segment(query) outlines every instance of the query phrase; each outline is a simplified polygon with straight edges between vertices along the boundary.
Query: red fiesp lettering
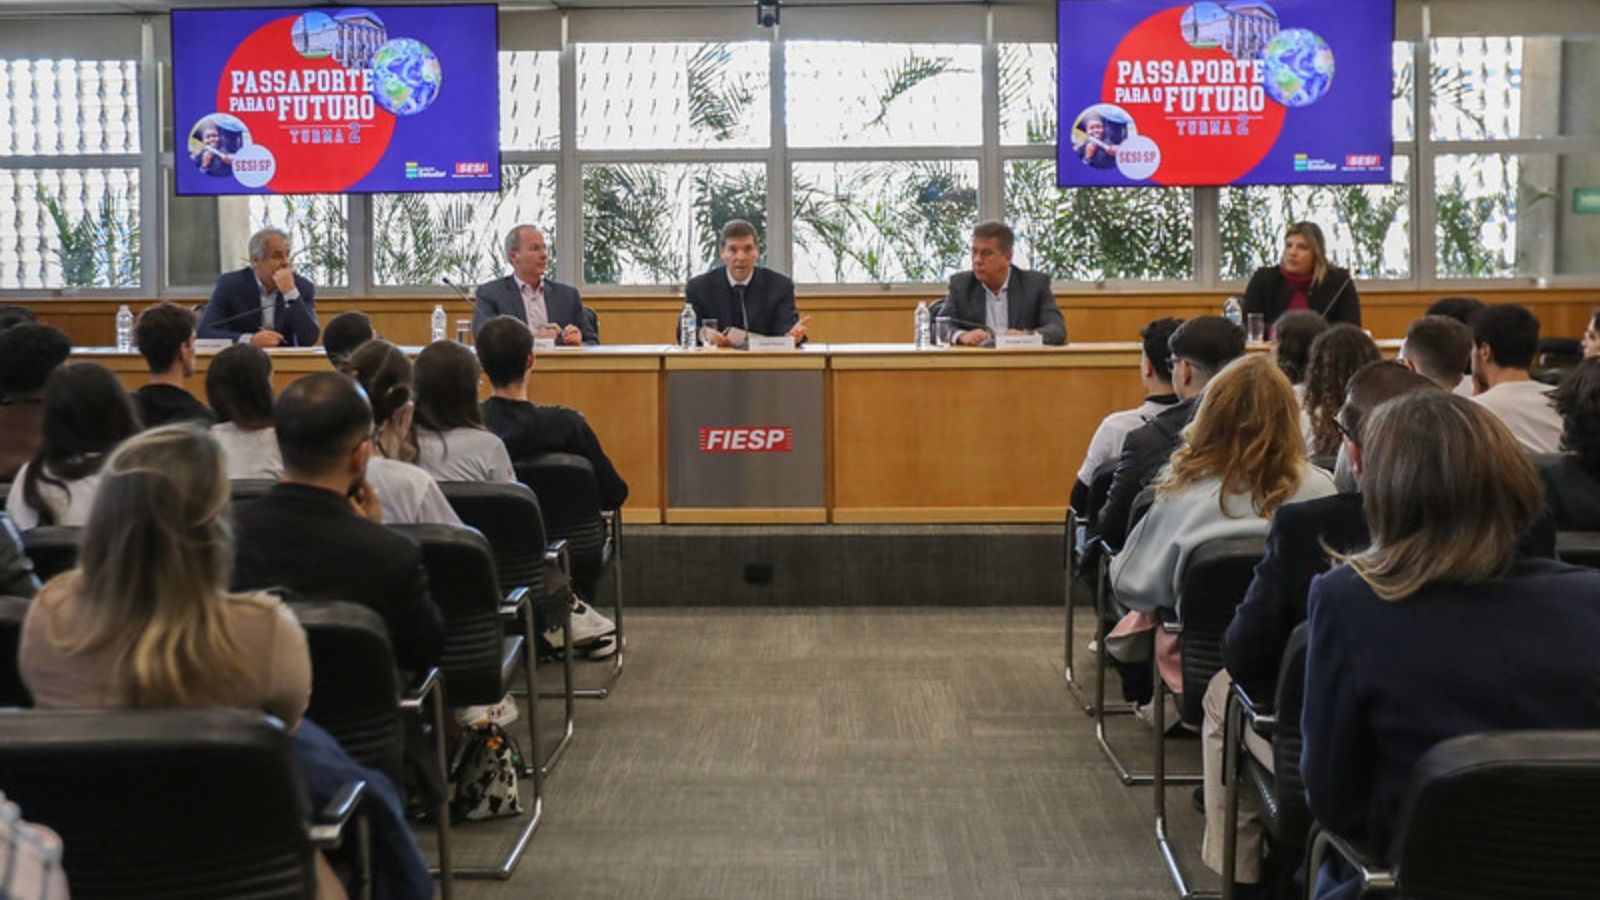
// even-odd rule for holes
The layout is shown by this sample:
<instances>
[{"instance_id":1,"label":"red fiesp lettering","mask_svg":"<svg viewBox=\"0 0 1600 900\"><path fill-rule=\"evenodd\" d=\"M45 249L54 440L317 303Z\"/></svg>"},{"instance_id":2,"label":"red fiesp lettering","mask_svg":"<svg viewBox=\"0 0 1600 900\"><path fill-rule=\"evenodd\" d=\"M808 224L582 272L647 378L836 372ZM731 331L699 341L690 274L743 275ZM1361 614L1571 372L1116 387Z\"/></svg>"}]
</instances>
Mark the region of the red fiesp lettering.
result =
<instances>
[{"instance_id":1,"label":"red fiesp lettering","mask_svg":"<svg viewBox=\"0 0 1600 900\"><path fill-rule=\"evenodd\" d=\"M732 426L728 427L704 427L699 430L698 449L704 453L739 452L788 452L792 451L793 427L750 427Z\"/></svg>"}]
</instances>

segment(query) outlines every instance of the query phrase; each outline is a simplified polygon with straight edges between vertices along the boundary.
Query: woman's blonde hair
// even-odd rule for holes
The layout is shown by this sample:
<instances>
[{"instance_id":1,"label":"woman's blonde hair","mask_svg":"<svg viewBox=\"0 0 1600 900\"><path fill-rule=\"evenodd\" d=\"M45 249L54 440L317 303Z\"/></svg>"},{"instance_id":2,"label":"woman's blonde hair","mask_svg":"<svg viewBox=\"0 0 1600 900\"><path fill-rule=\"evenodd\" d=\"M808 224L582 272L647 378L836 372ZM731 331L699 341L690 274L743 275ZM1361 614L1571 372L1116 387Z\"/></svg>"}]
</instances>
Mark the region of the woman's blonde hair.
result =
<instances>
[{"instance_id":1,"label":"woman's blonde hair","mask_svg":"<svg viewBox=\"0 0 1600 900\"><path fill-rule=\"evenodd\" d=\"M1257 515L1269 516L1299 488L1305 461L1305 446L1298 424L1298 410L1291 383L1265 354L1254 354L1233 361L1208 383L1193 421L1183 432L1185 443L1172 457L1157 486L1158 496L1165 496L1207 478L1221 478L1220 504L1230 495L1248 494Z\"/></svg>"},{"instance_id":2,"label":"woman's blonde hair","mask_svg":"<svg viewBox=\"0 0 1600 900\"><path fill-rule=\"evenodd\" d=\"M218 685L242 676L241 652L227 624L223 603L232 567L231 536L227 516L229 489L222 450L213 438L193 424L156 428L129 439L109 457L83 535L79 567L64 577L76 579L77 596L89 611L86 632L52 639L69 653L109 651L114 659L114 684L125 704L137 707L186 706Z\"/></svg>"},{"instance_id":3,"label":"woman's blonde hair","mask_svg":"<svg viewBox=\"0 0 1600 900\"><path fill-rule=\"evenodd\" d=\"M1321 228L1316 224L1307 220L1291 224L1285 233L1285 242L1289 237L1298 236L1305 238L1312 250L1314 262L1311 274L1311 284L1313 288L1320 286L1327 274L1330 266L1326 252L1326 244Z\"/></svg>"},{"instance_id":4,"label":"woman's blonde hair","mask_svg":"<svg viewBox=\"0 0 1600 900\"><path fill-rule=\"evenodd\" d=\"M1361 426L1363 503L1373 542L1366 551L1342 558L1383 600L1401 600L1436 582L1475 584L1499 580L1509 571L1520 541L1543 511L1544 494L1538 474L1518 442L1497 418L1477 404L1444 391L1419 391L1390 400L1365 417Z\"/></svg>"}]
</instances>

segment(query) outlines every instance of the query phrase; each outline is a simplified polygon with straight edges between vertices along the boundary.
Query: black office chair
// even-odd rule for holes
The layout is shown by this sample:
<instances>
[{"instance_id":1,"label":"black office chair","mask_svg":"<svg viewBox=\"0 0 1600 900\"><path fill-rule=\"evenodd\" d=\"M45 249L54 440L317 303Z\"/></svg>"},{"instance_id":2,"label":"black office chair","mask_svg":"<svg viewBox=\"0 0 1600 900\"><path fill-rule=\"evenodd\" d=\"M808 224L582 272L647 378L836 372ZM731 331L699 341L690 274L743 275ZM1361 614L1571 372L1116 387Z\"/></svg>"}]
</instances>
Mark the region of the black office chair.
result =
<instances>
[{"instance_id":1,"label":"black office chair","mask_svg":"<svg viewBox=\"0 0 1600 900\"><path fill-rule=\"evenodd\" d=\"M31 601L25 598L0 596L0 707L32 707L32 699L21 678L18 666L18 654L22 625Z\"/></svg>"},{"instance_id":2,"label":"black office chair","mask_svg":"<svg viewBox=\"0 0 1600 900\"><path fill-rule=\"evenodd\" d=\"M278 482L271 479L235 479L229 481L231 498L233 503L245 502L257 499L265 495Z\"/></svg>"},{"instance_id":3,"label":"black office chair","mask_svg":"<svg viewBox=\"0 0 1600 900\"><path fill-rule=\"evenodd\" d=\"M532 489L538 498L549 537L566 541L571 560L573 581L581 597L592 605L598 603L601 580L609 573L616 647L612 669L599 687L575 691L579 698L605 699L623 670L625 650L624 609L621 552L622 544L621 511L603 509L593 464L584 457L568 453L549 453L514 462L518 480Z\"/></svg>"},{"instance_id":4,"label":"black office chair","mask_svg":"<svg viewBox=\"0 0 1600 900\"><path fill-rule=\"evenodd\" d=\"M1115 467L1115 460L1103 466L1094 474L1081 510L1069 503L1064 524L1064 592L1065 624L1063 666L1064 681L1075 700L1087 715L1095 715L1096 706L1084 696L1074 671L1075 613L1075 588L1083 565L1090 554L1080 550L1077 539L1079 530L1085 528L1094 510L1098 510L1109 490Z\"/></svg>"},{"instance_id":5,"label":"black office chair","mask_svg":"<svg viewBox=\"0 0 1600 900\"><path fill-rule=\"evenodd\" d=\"M1600 532L1558 532L1556 544L1557 554L1561 560L1570 564L1600 569Z\"/></svg>"},{"instance_id":6,"label":"black office chair","mask_svg":"<svg viewBox=\"0 0 1600 900\"><path fill-rule=\"evenodd\" d=\"M439 669L429 668L402 694L386 624L376 612L362 605L340 601L296 601L289 604L305 630L310 652L313 677L311 700L305 715L330 733L357 763L387 774L397 790L403 790L404 716L432 713L435 763L441 773L447 772L444 743L445 733ZM453 895L448 798L441 798L436 809L441 894L447 900Z\"/></svg>"},{"instance_id":7,"label":"black office chair","mask_svg":"<svg viewBox=\"0 0 1600 900\"><path fill-rule=\"evenodd\" d=\"M585 322L593 332L598 341L600 332L597 312L592 308L588 306L580 306L582 313Z\"/></svg>"},{"instance_id":8,"label":"black office chair","mask_svg":"<svg viewBox=\"0 0 1600 900\"><path fill-rule=\"evenodd\" d=\"M56 575L74 568L77 564L82 528L74 526L40 526L22 533L25 552L33 564L36 575L44 582Z\"/></svg>"},{"instance_id":9,"label":"black office chair","mask_svg":"<svg viewBox=\"0 0 1600 900\"><path fill-rule=\"evenodd\" d=\"M490 543L498 583L503 589L526 588L535 599L544 597L543 573L546 562L546 530L540 501L527 485L483 482L440 482L440 487L450 505L464 523L480 532Z\"/></svg>"},{"instance_id":10,"label":"black office chair","mask_svg":"<svg viewBox=\"0 0 1600 900\"><path fill-rule=\"evenodd\" d=\"M1591 900L1600 882L1600 731L1524 731L1470 735L1441 742L1421 757L1412 774L1387 855L1389 865L1381 865L1370 851L1323 830L1313 831L1307 872L1316 874L1329 850L1341 855L1362 876L1362 893L1391 890L1398 896L1436 900L1479 900L1508 897L1548 900ZM1306 880L1314 888L1314 874Z\"/></svg>"},{"instance_id":11,"label":"black office chair","mask_svg":"<svg viewBox=\"0 0 1600 900\"><path fill-rule=\"evenodd\" d=\"M1255 796L1272 853L1280 860L1273 868L1284 873L1298 871L1312 823L1300 766L1302 738L1300 717L1304 702L1304 683L1309 627L1304 621L1293 630L1282 656L1271 708L1254 702L1238 683L1232 686L1224 719L1224 744L1223 779L1227 790L1222 885L1224 900L1233 900L1236 869L1236 834L1241 791ZM1273 765L1270 769L1259 761L1246 744L1246 728L1271 741Z\"/></svg>"},{"instance_id":12,"label":"black office chair","mask_svg":"<svg viewBox=\"0 0 1600 900\"><path fill-rule=\"evenodd\" d=\"M186 897L298 900L315 895L314 852L340 844L365 791L365 782L349 783L324 810L308 810L305 789L281 722L257 713L219 709L0 711L0 790L35 822L54 828L63 839L64 863L74 897L155 900ZM365 862L364 828L357 828L364 841L357 858ZM363 883L370 883L370 871L363 871Z\"/></svg>"},{"instance_id":13,"label":"black office chair","mask_svg":"<svg viewBox=\"0 0 1600 900\"><path fill-rule=\"evenodd\" d=\"M550 754L539 760L541 740L538 722L536 660L529 635L533 627L529 591L522 586L503 596L497 582L492 551L485 537L471 528L432 524L387 526L416 540L421 547L432 596L445 620L446 640L441 667L444 693L450 706L493 705L511 692L517 665L522 664L527 707L524 711L530 744L525 774L532 775L534 786L532 813L507 855L494 867L455 867L454 875L465 878L509 879L543 816L544 778L565 751L572 737L574 703L568 678L565 733ZM517 633L507 635L507 622L515 622Z\"/></svg>"},{"instance_id":14,"label":"black office chair","mask_svg":"<svg viewBox=\"0 0 1600 900\"><path fill-rule=\"evenodd\" d=\"M1162 631L1180 636L1182 649L1182 692L1180 712L1183 723L1198 730L1204 718L1203 697L1212 678L1223 668L1222 649L1223 637L1254 576L1254 570L1264 554L1264 537L1214 539L1198 546L1191 552L1180 579L1178 605L1170 621L1162 622ZM1190 890L1179 865L1167 829L1165 788L1167 784L1198 784L1199 774L1167 775L1164 703L1167 687L1153 659L1154 691L1152 702L1154 733L1153 795L1155 832L1160 853L1179 896L1194 897L1200 894Z\"/></svg>"}]
</instances>

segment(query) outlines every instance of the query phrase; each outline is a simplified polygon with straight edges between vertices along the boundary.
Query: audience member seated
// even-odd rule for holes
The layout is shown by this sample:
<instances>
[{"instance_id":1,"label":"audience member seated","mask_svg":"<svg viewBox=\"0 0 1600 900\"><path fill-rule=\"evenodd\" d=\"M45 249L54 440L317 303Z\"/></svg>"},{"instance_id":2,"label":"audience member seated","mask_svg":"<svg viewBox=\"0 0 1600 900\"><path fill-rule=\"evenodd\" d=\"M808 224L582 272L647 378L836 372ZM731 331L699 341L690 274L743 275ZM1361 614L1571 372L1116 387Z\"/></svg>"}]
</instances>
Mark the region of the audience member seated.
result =
<instances>
[{"instance_id":1,"label":"audience member seated","mask_svg":"<svg viewBox=\"0 0 1600 900\"><path fill-rule=\"evenodd\" d=\"M1179 402L1172 385L1172 358L1168 343L1173 333L1182 323L1181 318L1165 317L1150 321L1140 331L1142 347L1139 371L1146 399L1136 408L1114 412L1104 418L1094 433L1072 490L1071 504L1074 509L1086 511L1092 484L1097 473L1104 467L1115 463L1121 453L1124 442L1128 434Z\"/></svg>"},{"instance_id":2,"label":"audience member seated","mask_svg":"<svg viewBox=\"0 0 1600 900\"><path fill-rule=\"evenodd\" d=\"M1471 329L1457 319L1440 315L1428 315L1413 321L1408 328L1399 356L1399 362L1443 388L1462 396L1470 396L1472 392L1472 381L1470 377L1473 337Z\"/></svg>"},{"instance_id":3,"label":"audience member seated","mask_svg":"<svg viewBox=\"0 0 1600 900\"><path fill-rule=\"evenodd\" d=\"M1194 417L1199 397L1214 374L1245 352L1244 332L1222 316L1201 316L1186 320L1169 338L1173 389L1180 401L1130 433L1124 441L1106 500L1092 521L1090 538L1100 537L1113 551L1123 546L1136 500L1183 442L1182 431Z\"/></svg>"},{"instance_id":4,"label":"audience member seated","mask_svg":"<svg viewBox=\"0 0 1600 900\"><path fill-rule=\"evenodd\" d=\"M1488 307L1484 302L1476 298L1463 296L1452 296L1439 299L1426 309L1425 315L1440 315L1455 319L1465 325L1470 327L1472 318L1479 312Z\"/></svg>"},{"instance_id":5,"label":"audience member seated","mask_svg":"<svg viewBox=\"0 0 1600 900\"><path fill-rule=\"evenodd\" d=\"M187 308L167 300L144 309L139 315L134 333L135 342L151 373L151 381L134 392L133 396L144 427L155 427L178 422L195 421L205 426L214 421L211 412L183 386L185 379L193 375L195 367L195 314Z\"/></svg>"},{"instance_id":6,"label":"audience member seated","mask_svg":"<svg viewBox=\"0 0 1600 900\"><path fill-rule=\"evenodd\" d=\"M24 306L10 305L0 305L0 332L15 325L36 322L36 317L32 310Z\"/></svg>"},{"instance_id":7,"label":"audience member seated","mask_svg":"<svg viewBox=\"0 0 1600 900\"><path fill-rule=\"evenodd\" d=\"M628 487L600 446L599 440L580 412L560 406L536 404L527 400L527 381L535 363L531 331L517 319L505 315L489 321L477 335L476 353L494 393L479 406L487 428L503 441L511 458L521 461L543 453L559 452L580 455L593 464L603 509L619 509L628 496Z\"/></svg>"},{"instance_id":8,"label":"audience member seated","mask_svg":"<svg viewBox=\"0 0 1600 900\"><path fill-rule=\"evenodd\" d=\"M218 421L209 431L222 447L229 479L278 479L284 471L273 426L272 362L268 352L253 344L235 344L224 349L216 355L208 369L205 382L207 397Z\"/></svg>"},{"instance_id":9,"label":"audience member seated","mask_svg":"<svg viewBox=\"0 0 1600 900\"><path fill-rule=\"evenodd\" d=\"M429 345L417 357L415 367L416 412L415 425L419 466L439 481L461 481L516 482L516 476L505 443L486 427L478 404L477 393L481 372L476 358L470 348L452 341L440 341Z\"/></svg>"},{"instance_id":10,"label":"audience member seated","mask_svg":"<svg viewBox=\"0 0 1600 900\"><path fill-rule=\"evenodd\" d=\"M1552 402L1549 387L1532 379L1529 371L1538 351L1540 324L1538 319L1524 307L1512 303L1486 308L1475 316L1471 325L1473 332L1472 372L1475 389L1472 399L1495 415L1529 453L1552 454L1559 452L1563 422Z\"/></svg>"},{"instance_id":11,"label":"audience member seated","mask_svg":"<svg viewBox=\"0 0 1600 900\"><path fill-rule=\"evenodd\" d=\"M1257 354L1232 362L1209 383L1192 422L1184 431L1185 445L1176 450L1156 484L1156 500L1146 516L1134 527L1123 550L1113 560L1110 573L1118 604L1143 613L1176 608L1175 586L1192 550L1209 540L1265 535L1272 515L1281 504L1314 499L1335 493L1331 475L1309 464L1299 436L1292 386L1269 358Z\"/></svg>"},{"instance_id":12,"label":"audience member seated","mask_svg":"<svg viewBox=\"0 0 1600 900\"><path fill-rule=\"evenodd\" d=\"M73 363L57 367L47 378L43 400L43 438L34 457L23 466L7 498L6 510L21 531L50 525L81 526L88 520L105 458L119 443L140 430L140 423L129 396L111 371L92 363Z\"/></svg>"},{"instance_id":13,"label":"audience member seated","mask_svg":"<svg viewBox=\"0 0 1600 900\"><path fill-rule=\"evenodd\" d=\"M28 609L18 655L19 670L37 705L46 708L151 708L222 706L262 711L285 722L315 804L326 803L340 784L359 779L369 783L368 821L374 834L374 895L393 898L431 898L432 881L405 823L396 790L381 773L357 766L327 733L303 717L312 685L306 634L287 605L268 593L228 593L233 551L228 523L229 492L220 446L193 424L152 429L129 440L111 455L85 531L80 566L51 580ZM319 866L319 878L332 878L332 871Z\"/></svg>"},{"instance_id":14,"label":"audience member seated","mask_svg":"<svg viewBox=\"0 0 1600 900\"><path fill-rule=\"evenodd\" d=\"M1345 324L1333 326L1314 340L1310 351L1304 409L1301 425L1307 450L1313 456L1331 456L1337 452L1341 439L1334 419L1344 402L1349 379L1359 368L1382 358L1375 342L1357 326Z\"/></svg>"},{"instance_id":15,"label":"audience member seated","mask_svg":"<svg viewBox=\"0 0 1600 900\"><path fill-rule=\"evenodd\" d=\"M1540 514L1545 500L1538 475L1510 431L1478 404L1442 392L1424 391L1397 398L1376 410L1362 427L1363 501L1372 545L1312 583L1309 599L1310 636L1304 701L1302 770L1312 813L1324 828L1382 853L1388 848L1408 780L1418 758L1436 743L1459 735L1503 730L1600 728L1600 654L1600 572L1521 554L1518 547ZM1314 874L1318 898L1357 896L1358 880L1333 864Z\"/></svg>"},{"instance_id":16,"label":"audience member seated","mask_svg":"<svg viewBox=\"0 0 1600 900\"><path fill-rule=\"evenodd\" d=\"M43 433L43 388L50 373L67 360L71 352L71 342L65 334L53 326L23 322L0 331L0 482L15 478L20 468L38 452Z\"/></svg>"},{"instance_id":17,"label":"audience member seated","mask_svg":"<svg viewBox=\"0 0 1600 900\"><path fill-rule=\"evenodd\" d=\"M280 395L274 410L275 430L284 466L283 480L258 500L240 504L236 512L237 560L232 583L236 590L282 588L307 597L347 600L371 607L386 620L396 658L403 670L415 671L439 662L444 636L440 613L430 597L420 549L413 540L378 524L382 516L376 492L363 478L371 447L372 411L357 383L337 373L320 373L297 380Z\"/></svg>"},{"instance_id":18,"label":"audience member seated","mask_svg":"<svg viewBox=\"0 0 1600 900\"><path fill-rule=\"evenodd\" d=\"M1201 856L1207 866L1221 873L1225 815L1225 791L1221 781L1221 765L1224 753L1222 719L1230 686L1236 680L1256 702L1271 702L1283 651L1294 628L1305 619L1306 597L1312 578L1331 567L1330 553L1351 553L1366 547L1369 538L1359 493L1338 493L1317 499L1280 505L1268 528L1264 556L1224 638L1225 669L1212 680L1203 701L1205 716L1202 726L1203 790L1206 824ZM1360 474L1359 438L1364 418L1381 404L1401 394L1437 388L1429 380L1393 362L1381 361L1362 366L1350 380L1347 399L1339 415L1340 430L1355 473ZM1263 838L1258 811L1242 804L1239 817L1236 877L1241 884L1252 885L1261 881ZM1270 750L1263 745L1257 757L1269 770L1272 766Z\"/></svg>"},{"instance_id":19,"label":"audience member seated","mask_svg":"<svg viewBox=\"0 0 1600 900\"><path fill-rule=\"evenodd\" d=\"M1581 362L1553 394L1555 405L1564 422L1562 441L1564 455L1539 459L1539 469L1547 490L1547 498L1557 529L1565 531L1600 531L1600 358L1590 357Z\"/></svg>"},{"instance_id":20,"label":"audience member seated","mask_svg":"<svg viewBox=\"0 0 1600 900\"><path fill-rule=\"evenodd\" d=\"M347 311L334 316L323 329L322 338L325 353L335 370L348 373L350 358L354 351L375 337L375 333L367 314L359 311Z\"/></svg>"},{"instance_id":21,"label":"audience member seated","mask_svg":"<svg viewBox=\"0 0 1600 900\"><path fill-rule=\"evenodd\" d=\"M368 482L378 491L384 522L394 524L463 524L432 476L413 463L417 457L413 430L412 367L410 360L397 346L381 340L373 340L364 345L351 358L347 373L356 378L371 399L376 439L366 473Z\"/></svg>"},{"instance_id":22,"label":"audience member seated","mask_svg":"<svg viewBox=\"0 0 1600 900\"><path fill-rule=\"evenodd\" d=\"M25 554L20 534L7 514L0 512L0 596L7 596L29 598L36 594L40 586L31 561Z\"/></svg>"},{"instance_id":23,"label":"audience member seated","mask_svg":"<svg viewBox=\"0 0 1600 900\"><path fill-rule=\"evenodd\" d=\"M1600 357L1600 309L1596 309L1592 314L1583 336L1581 344L1584 358L1593 358Z\"/></svg>"},{"instance_id":24,"label":"audience member seated","mask_svg":"<svg viewBox=\"0 0 1600 900\"><path fill-rule=\"evenodd\" d=\"M408 356L398 346L381 339L374 339L362 345L350 355L347 372L362 385L369 398L375 418L375 453L381 457L409 463L416 463L418 452L414 430L413 367Z\"/></svg>"},{"instance_id":25,"label":"audience member seated","mask_svg":"<svg viewBox=\"0 0 1600 900\"><path fill-rule=\"evenodd\" d=\"M1271 346L1272 357L1293 386L1297 403L1304 408L1310 349L1316 338L1330 327L1326 319L1317 313L1306 310L1298 310L1284 314L1272 329Z\"/></svg>"}]
</instances>

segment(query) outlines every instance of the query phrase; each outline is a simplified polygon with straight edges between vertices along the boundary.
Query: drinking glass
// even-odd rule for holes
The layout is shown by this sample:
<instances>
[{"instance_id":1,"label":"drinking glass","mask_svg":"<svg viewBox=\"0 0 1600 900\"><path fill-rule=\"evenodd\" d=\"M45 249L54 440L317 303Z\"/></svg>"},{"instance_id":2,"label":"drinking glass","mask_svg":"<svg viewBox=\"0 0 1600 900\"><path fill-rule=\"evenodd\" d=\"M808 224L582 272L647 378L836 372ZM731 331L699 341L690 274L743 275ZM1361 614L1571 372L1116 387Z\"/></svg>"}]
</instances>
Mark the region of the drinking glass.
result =
<instances>
[{"instance_id":1,"label":"drinking glass","mask_svg":"<svg viewBox=\"0 0 1600 900\"><path fill-rule=\"evenodd\" d=\"M700 342L702 347L717 347L711 336L720 333L719 324L719 320L712 318L701 319L701 327Z\"/></svg>"},{"instance_id":2,"label":"drinking glass","mask_svg":"<svg viewBox=\"0 0 1600 900\"><path fill-rule=\"evenodd\" d=\"M1249 313L1247 319L1247 334L1249 343L1260 343L1266 339L1266 331L1264 314L1258 313Z\"/></svg>"},{"instance_id":3,"label":"drinking glass","mask_svg":"<svg viewBox=\"0 0 1600 900\"><path fill-rule=\"evenodd\" d=\"M457 319L455 325L455 341L464 344L471 344L471 319Z\"/></svg>"}]
</instances>

